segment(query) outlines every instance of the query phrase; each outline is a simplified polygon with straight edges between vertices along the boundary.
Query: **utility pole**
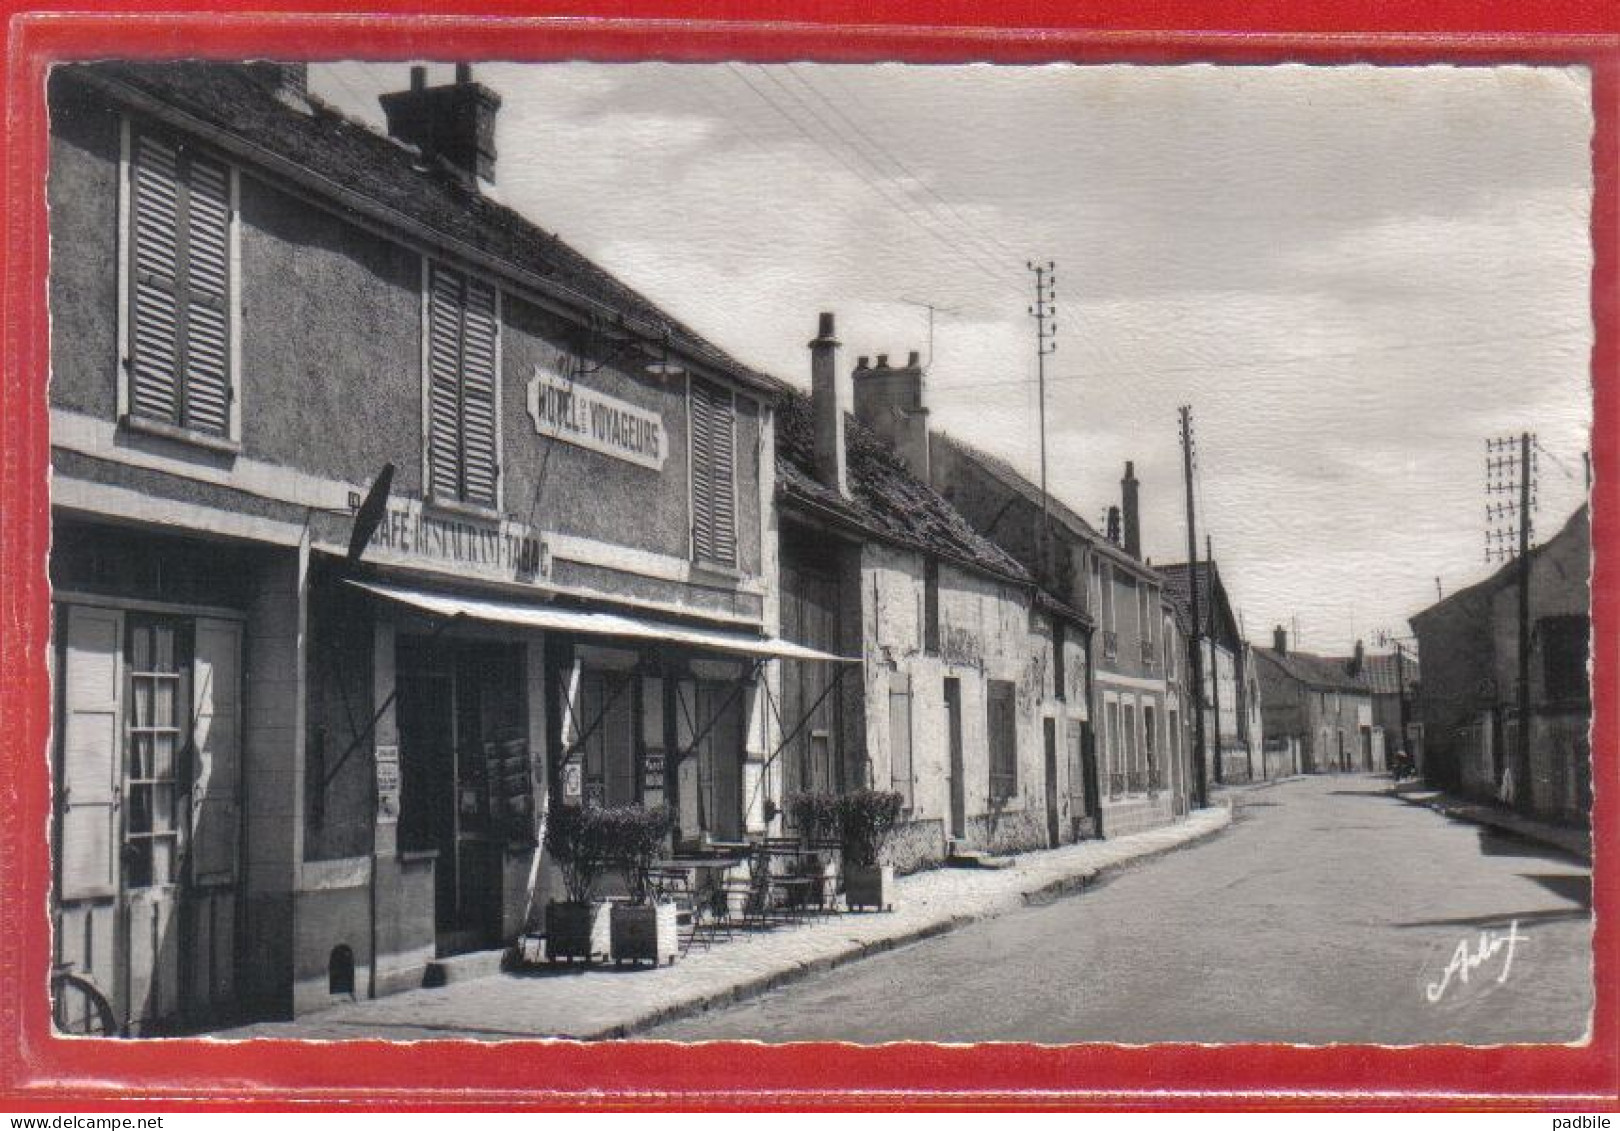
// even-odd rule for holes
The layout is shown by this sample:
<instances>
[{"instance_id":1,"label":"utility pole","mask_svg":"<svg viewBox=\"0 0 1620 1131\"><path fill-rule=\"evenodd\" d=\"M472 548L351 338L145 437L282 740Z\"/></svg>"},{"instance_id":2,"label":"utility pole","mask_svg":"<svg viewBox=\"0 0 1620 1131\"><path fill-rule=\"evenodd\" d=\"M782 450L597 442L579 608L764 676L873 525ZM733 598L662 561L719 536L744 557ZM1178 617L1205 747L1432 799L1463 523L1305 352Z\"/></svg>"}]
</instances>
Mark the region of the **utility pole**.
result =
<instances>
[{"instance_id":1,"label":"utility pole","mask_svg":"<svg viewBox=\"0 0 1620 1131\"><path fill-rule=\"evenodd\" d=\"M1040 581L1044 584L1049 578L1047 551L1049 512L1047 469L1046 432L1045 358L1057 350L1057 334L1055 294L1055 262L1049 261L1043 265L1030 261L1025 265L1035 276L1036 301L1029 309L1029 313L1036 321L1038 380L1041 513L1037 542Z\"/></svg>"},{"instance_id":2,"label":"utility pole","mask_svg":"<svg viewBox=\"0 0 1620 1131\"><path fill-rule=\"evenodd\" d=\"M1207 613L1208 623L1211 705L1214 724L1213 748L1214 760L1214 777L1217 784L1224 783L1224 762L1222 750L1222 733L1220 715L1218 644L1219 637L1216 610L1212 540L1206 532L1205 539L1205 574L1208 580L1210 598ZM1194 589L1196 589L1196 567L1194 573Z\"/></svg>"},{"instance_id":3,"label":"utility pole","mask_svg":"<svg viewBox=\"0 0 1620 1131\"><path fill-rule=\"evenodd\" d=\"M1187 529L1187 559L1189 564L1192 637L1190 644L1191 679L1195 725L1194 763L1195 797L1200 808L1207 806L1207 792L1205 747L1206 737L1203 696L1201 622L1196 575L1196 522L1193 480L1193 460L1194 442L1190 406L1185 405L1180 408L1180 434L1183 456Z\"/></svg>"},{"instance_id":4,"label":"utility pole","mask_svg":"<svg viewBox=\"0 0 1620 1131\"><path fill-rule=\"evenodd\" d=\"M1517 502L1487 503L1486 561L1513 559L1517 561L1518 604L1517 740L1513 753L1514 805L1525 813L1531 810L1533 789L1531 778L1530 617L1531 548L1533 533L1533 512L1536 507L1536 462L1534 453L1535 435L1525 431L1518 436L1487 441L1487 494L1517 495Z\"/></svg>"}]
</instances>

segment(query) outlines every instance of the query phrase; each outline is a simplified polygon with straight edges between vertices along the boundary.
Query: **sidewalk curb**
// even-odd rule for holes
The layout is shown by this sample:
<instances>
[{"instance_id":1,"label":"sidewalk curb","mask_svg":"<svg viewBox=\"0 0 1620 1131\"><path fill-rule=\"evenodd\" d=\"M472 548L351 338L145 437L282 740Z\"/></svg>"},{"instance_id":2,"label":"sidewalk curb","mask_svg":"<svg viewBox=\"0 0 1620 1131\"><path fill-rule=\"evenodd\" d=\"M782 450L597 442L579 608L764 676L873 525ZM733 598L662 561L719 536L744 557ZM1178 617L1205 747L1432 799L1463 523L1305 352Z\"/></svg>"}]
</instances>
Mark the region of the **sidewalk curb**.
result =
<instances>
[{"instance_id":1,"label":"sidewalk curb","mask_svg":"<svg viewBox=\"0 0 1620 1131\"><path fill-rule=\"evenodd\" d=\"M1474 803L1456 800L1443 793L1436 797L1425 799L1415 798L1398 790L1391 790L1390 795L1407 804L1425 808L1452 819L1494 829L1505 834L1518 837L1571 855L1590 865L1592 861L1592 853L1589 839L1585 848L1576 847L1545 835L1535 828L1505 815L1500 816L1479 810Z\"/></svg>"},{"instance_id":2,"label":"sidewalk curb","mask_svg":"<svg viewBox=\"0 0 1620 1131\"><path fill-rule=\"evenodd\" d=\"M1039 883L1033 888L1012 893L991 908L976 914L956 915L878 939L854 941L838 952L752 978L727 988L653 1009L638 1017L567 1039L589 1042L627 1038L658 1025L706 1013L715 1007L738 1004L800 980L918 942L944 935L975 923L997 918L1025 907L1046 905L1067 896L1081 894L1100 877L1207 840L1233 827L1233 805L1226 803L1226 819L1177 842L1154 847L1132 857Z\"/></svg>"}]
</instances>

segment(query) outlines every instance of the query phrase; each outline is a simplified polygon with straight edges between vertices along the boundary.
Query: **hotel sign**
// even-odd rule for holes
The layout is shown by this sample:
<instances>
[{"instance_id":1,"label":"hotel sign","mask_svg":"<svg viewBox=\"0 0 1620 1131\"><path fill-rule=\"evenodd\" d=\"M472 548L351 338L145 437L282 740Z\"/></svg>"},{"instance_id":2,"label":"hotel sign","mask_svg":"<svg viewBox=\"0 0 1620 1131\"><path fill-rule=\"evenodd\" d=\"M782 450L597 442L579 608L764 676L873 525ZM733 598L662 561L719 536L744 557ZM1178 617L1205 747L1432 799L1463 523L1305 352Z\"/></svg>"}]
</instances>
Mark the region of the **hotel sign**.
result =
<instances>
[{"instance_id":1,"label":"hotel sign","mask_svg":"<svg viewBox=\"0 0 1620 1131\"><path fill-rule=\"evenodd\" d=\"M527 409L539 434L654 470L661 470L665 461L666 437L661 415L586 387L537 365L527 389Z\"/></svg>"}]
</instances>

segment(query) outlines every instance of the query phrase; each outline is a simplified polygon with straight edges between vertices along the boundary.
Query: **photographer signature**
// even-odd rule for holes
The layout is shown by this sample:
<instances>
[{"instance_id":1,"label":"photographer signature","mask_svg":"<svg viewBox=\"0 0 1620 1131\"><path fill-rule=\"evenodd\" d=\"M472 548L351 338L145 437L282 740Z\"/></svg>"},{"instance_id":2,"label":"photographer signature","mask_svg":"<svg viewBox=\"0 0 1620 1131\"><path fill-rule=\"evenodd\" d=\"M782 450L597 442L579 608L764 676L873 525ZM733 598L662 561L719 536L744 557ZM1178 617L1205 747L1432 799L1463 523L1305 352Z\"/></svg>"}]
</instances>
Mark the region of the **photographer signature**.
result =
<instances>
[{"instance_id":1,"label":"photographer signature","mask_svg":"<svg viewBox=\"0 0 1620 1131\"><path fill-rule=\"evenodd\" d=\"M1505 983L1511 971L1516 947L1527 939L1519 933L1517 920L1513 920L1506 931L1481 931L1476 945L1471 948L1469 939L1459 941L1439 980L1428 983L1425 989L1426 999L1432 1004L1438 1003L1455 980L1461 984L1468 984L1471 974L1505 951L1496 980L1498 984Z\"/></svg>"}]
</instances>

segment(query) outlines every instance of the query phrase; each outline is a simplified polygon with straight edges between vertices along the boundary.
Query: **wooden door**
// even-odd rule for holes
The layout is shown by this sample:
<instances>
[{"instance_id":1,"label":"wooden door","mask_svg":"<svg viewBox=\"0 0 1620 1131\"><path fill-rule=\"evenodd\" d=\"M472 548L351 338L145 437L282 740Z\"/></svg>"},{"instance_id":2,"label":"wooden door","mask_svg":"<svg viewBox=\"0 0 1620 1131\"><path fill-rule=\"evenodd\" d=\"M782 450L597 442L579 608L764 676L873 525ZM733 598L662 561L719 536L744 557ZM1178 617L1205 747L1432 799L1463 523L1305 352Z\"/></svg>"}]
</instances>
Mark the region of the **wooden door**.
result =
<instances>
[{"instance_id":1,"label":"wooden door","mask_svg":"<svg viewBox=\"0 0 1620 1131\"><path fill-rule=\"evenodd\" d=\"M112 1001L120 1023L128 1016L122 993L124 954L119 906L120 870L118 865L122 790L122 707L124 695L123 614L116 610L64 605L58 609L58 757L56 803L56 884L55 961L72 963L75 972L89 976Z\"/></svg>"},{"instance_id":2,"label":"wooden door","mask_svg":"<svg viewBox=\"0 0 1620 1131\"><path fill-rule=\"evenodd\" d=\"M235 931L241 825L240 796L240 677L241 625L230 621L200 619L195 622L192 678L193 694L190 780L190 861L186 881L184 949L186 969L184 1012L195 1018L223 1015L235 998Z\"/></svg>"}]
</instances>

